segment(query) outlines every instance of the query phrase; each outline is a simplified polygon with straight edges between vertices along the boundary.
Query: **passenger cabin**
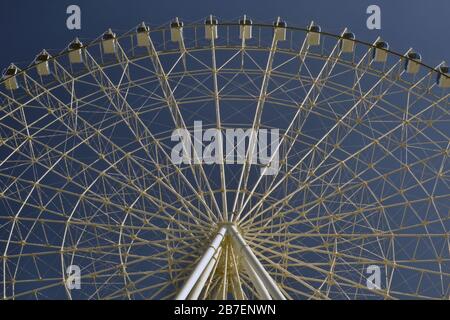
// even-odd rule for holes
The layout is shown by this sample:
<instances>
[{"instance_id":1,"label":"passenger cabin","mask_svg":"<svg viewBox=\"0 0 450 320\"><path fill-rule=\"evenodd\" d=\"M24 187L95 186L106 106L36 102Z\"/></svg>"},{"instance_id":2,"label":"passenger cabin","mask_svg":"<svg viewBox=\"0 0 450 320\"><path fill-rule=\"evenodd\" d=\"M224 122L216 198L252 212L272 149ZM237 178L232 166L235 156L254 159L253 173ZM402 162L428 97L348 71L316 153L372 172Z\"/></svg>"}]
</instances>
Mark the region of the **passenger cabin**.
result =
<instances>
[{"instance_id":1,"label":"passenger cabin","mask_svg":"<svg viewBox=\"0 0 450 320\"><path fill-rule=\"evenodd\" d=\"M104 33L102 37L102 44L103 52L106 54L114 54L116 51L116 47L117 43L116 34L111 31L113 30L110 29Z\"/></svg>"},{"instance_id":2,"label":"passenger cabin","mask_svg":"<svg viewBox=\"0 0 450 320\"><path fill-rule=\"evenodd\" d=\"M449 88L450 86L450 78L449 67L447 66L440 66L438 70L439 72L437 76L437 83L440 88Z\"/></svg>"},{"instance_id":3,"label":"passenger cabin","mask_svg":"<svg viewBox=\"0 0 450 320\"><path fill-rule=\"evenodd\" d=\"M340 47L342 52L345 53L351 53L354 51L355 43L355 34L351 32L346 32L342 35Z\"/></svg>"},{"instance_id":4,"label":"passenger cabin","mask_svg":"<svg viewBox=\"0 0 450 320\"><path fill-rule=\"evenodd\" d=\"M218 38L218 20L212 16L209 17L209 18L204 21L205 27L205 38L209 40Z\"/></svg>"},{"instance_id":5,"label":"passenger cabin","mask_svg":"<svg viewBox=\"0 0 450 320\"><path fill-rule=\"evenodd\" d=\"M69 51L69 59L70 63L74 64L83 62L82 51L83 44L82 43L77 37L73 42L70 43L68 47Z\"/></svg>"},{"instance_id":6,"label":"passenger cabin","mask_svg":"<svg viewBox=\"0 0 450 320\"><path fill-rule=\"evenodd\" d=\"M406 55L405 66L405 71L409 74L415 74L419 72L420 67L420 63L422 59L420 54L415 52L410 52Z\"/></svg>"},{"instance_id":7,"label":"passenger cabin","mask_svg":"<svg viewBox=\"0 0 450 320\"><path fill-rule=\"evenodd\" d=\"M280 18L278 18L276 22L275 21L273 25L274 27L274 40L277 41L285 41L286 39L286 31L287 23L284 21L280 20Z\"/></svg>"},{"instance_id":8,"label":"passenger cabin","mask_svg":"<svg viewBox=\"0 0 450 320\"><path fill-rule=\"evenodd\" d=\"M244 14L244 18L239 21L239 39L242 39L247 40L252 38L252 20L248 19Z\"/></svg>"},{"instance_id":9,"label":"passenger cabin","mask_svg":"<svg viewBox=\"0 0 450 320\"><path fill-rule=\"evenodd\" d=\"M137 45L140 47L146 47L150 46L150 42L149 33L150 29L148 26L147 27L143 21L140 26L136 29Z\"/></svg>"},{"instance_id":10,"label":"passenger cabin","mask_svg":"<svg viewBox=\"0 0 450 320\"><path fill-rule=\"evenodd\" d=\"M4 83L6 88L10 90L15 90L19 88L19 86L17 80L17 75L19 71L19 69L13 64L11 64L6 70L3 76L3 79L5 79L5 82Z\"/></svg>"},{"instance_id":11,"label":"passenger cabin","mask_svg":"<svg viewBox=\"0 0 450 320\"><path fill-rule=\"evenodd\" d=\"M171 41L175 42L179 42L183 41L183 28L184 24L176 18L175 21L172 22L170 26L171 32Z\"/></svg>"},{"instance_id":12,"label":"passenger cabin","mask_svg":"<svg viewBox=\"0 0 450 320\"><path fill-rule=\"evenodd\" d=\"M307 38L307 42L308 46L316 46L320 45L320 35L321 27L317 25L311 24L308 28Z\"/></svg>"},{"instance_id":13,"label":"passenger cabin","mask_svg":"<svg viewBox=\"0 0 450 320\"><path fill-rule=\"evenodd\" d=\"M49 63L50 56L44 49L36 58L35 60L37 73L41 76L46 76L50 74L50 70Z\"/></svg>"},{"instance_id":14,"label":"passenger cabin","mask_svg":"<svg viewBox=\"0 0 450 320\"><path fill-rule=\"evenodd\" d=\"M389 46L387 42L381 41L377 41L374 46L373 51L373 60L376 62L385 62L387 61L388 53Z\"/></svg>"}]
</instances>

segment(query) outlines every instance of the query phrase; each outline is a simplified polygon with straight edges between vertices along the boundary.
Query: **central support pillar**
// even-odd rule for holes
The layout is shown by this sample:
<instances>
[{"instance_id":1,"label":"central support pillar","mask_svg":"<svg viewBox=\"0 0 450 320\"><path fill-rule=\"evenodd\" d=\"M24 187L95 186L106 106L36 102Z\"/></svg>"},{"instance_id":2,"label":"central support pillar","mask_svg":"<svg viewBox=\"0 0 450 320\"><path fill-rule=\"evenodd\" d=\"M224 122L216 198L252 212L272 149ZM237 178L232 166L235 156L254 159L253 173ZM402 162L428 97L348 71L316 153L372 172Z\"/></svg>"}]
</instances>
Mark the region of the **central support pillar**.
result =
<instances>
[{"instance_id":1,"label":"central support pillar","mask_svg":"<svg viewBox=\"0 0 450 320\"><path fill-rule=\"evenodd\" d=\"M232 240L233 250L242 263L258 293L259 298L269 300L273 299L278 300L285 300L285 297L276 283L255 255L242 236L235 225L231 224L225 224L221 227L208 248L204 253L196 266L176 297L177 300L193 299L197 299L202 291L215 266L218 261L222 247L223 240L227 231Z\"/></svg>"},{"instance_id":2,"label":"central support pillar","mask_svg":"<svg viewBox=\"0 0 450 320\"><path fill-rule=\"evenodd\" d=\"M237 249L241 251L242 257L247 265L255 272L257 277L259 277L262 282L264 287L270 294L273 299L278 300L286 300L286 299L274 280L265 269L264 267L255 255L242 236L235 225L228 225L227 228L231 235L234 243ZM257 282L259 281L256 278L254 285L258 288ZM262 298L268 299L264 295ZM249 273L252 272L248 269Z\"/></svg>"},{"instance_id":3,"label":"central support pillar","mask_svg":"<svg viewBox=\"0 0 450 320\"><path fill-rule=\"evenodd\" d=\"M221 227L216 236L209 247L205 252L181 290L178 294L175 299L178 300L185 300L191 292L195 285L196 285L200 278L205 278L205 282L209 275L201 276L207 271L211 272L212 268L208 268L208 266L213 257L215 256L218 251L227 230L225 226ZM197 285L196 291L199 290Z\"/></svg>"}]
</instances>

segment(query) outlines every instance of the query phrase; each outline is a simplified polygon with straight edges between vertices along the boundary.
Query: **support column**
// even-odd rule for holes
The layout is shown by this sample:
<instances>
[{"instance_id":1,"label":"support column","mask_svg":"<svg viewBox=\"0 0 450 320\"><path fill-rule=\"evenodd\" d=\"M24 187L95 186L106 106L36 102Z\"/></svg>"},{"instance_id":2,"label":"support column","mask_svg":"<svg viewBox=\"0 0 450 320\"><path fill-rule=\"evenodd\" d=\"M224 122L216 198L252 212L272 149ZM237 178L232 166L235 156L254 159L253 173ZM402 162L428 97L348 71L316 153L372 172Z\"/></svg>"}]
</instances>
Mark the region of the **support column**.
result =
<instances>
[{"instance_id":1,"label":"support column","mask_svg":"<svg viewBox=\"0 0 450 320\"><path fill-rule=\"evenodd\" d=\"M215 254L209 262L206 268L195 285L192 290L189 294L187 298L189 300L197 300L204 287L206 282L210 275L220 256L221 251L223 247L219 247Z\"/></svg>"},{"instance_id":2,"label":"support column","mask_svg":"<svg viewBox=\"0 0 450 320\"><path fill-rule=\"evenodd\" d=\"M255 287L258 294L259 299L266 300L272 300L272 298L264 283L261 279L257 273L252 267L245 257L244 256L243 263L245 268L252 282Z\"/></svg>"},{"instance_id":3,"label":"support column","mask_svg":"<svg viewBox=\"0 0 450 320\"><path fill-rule=\"evenodd\" d=\"M221 227L216 236L209 247L205 252L195 268L181 290L178 294L175 299L178 300L185 300L196 284L199 280L199 279L206 270L210 261L216 253L221 244L227 229L225 227Z\"/></svg>"},{"instance_id":4,"label":"support column","mask_svg":"<svg viewBox=\"0 0 450 320\"><path fill-rule=\"evenodd\" d=\"M175 298L177 300L182 300L189 299L194 300L198 298L204 287L207 280L210 276L219 258L222 248L221 246L226 233L229 232L233 242L233 251L241 261L251 280L256 289L259 298L269 300L273 299L278 300L287 300L276 283L255 255L233 223L222 226L208 248L205 252L182 288Z\"/></svg>"},{"instance_id":5,"label":"support column","mask_svg":"<svg viewBox=\"0 0 450 320\"><path fill-rule=\"evenodd\" d=\"M244 260L254 271L261 280L264 286L273 298L277 300L286 300L283 294L273 279L268 273L258 259L254 254L246 242L237 229L235 225L229 225L227 229L229 231L238 250L242 252ZM257 279L253 280L254 281L256 280L255 284L257 283Z\"/></svg>"}]
</instances>

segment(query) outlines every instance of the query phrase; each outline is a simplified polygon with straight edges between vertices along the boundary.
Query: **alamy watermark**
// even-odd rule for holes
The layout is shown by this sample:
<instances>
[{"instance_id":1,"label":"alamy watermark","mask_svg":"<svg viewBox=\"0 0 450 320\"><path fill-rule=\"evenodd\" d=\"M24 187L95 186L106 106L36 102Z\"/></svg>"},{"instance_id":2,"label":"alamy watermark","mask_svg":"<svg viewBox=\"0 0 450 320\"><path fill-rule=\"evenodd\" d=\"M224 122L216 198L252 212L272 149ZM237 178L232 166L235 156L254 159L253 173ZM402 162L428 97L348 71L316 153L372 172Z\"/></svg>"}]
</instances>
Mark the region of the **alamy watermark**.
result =
<instances>
[{"instance_id":1,"label":"alamy watermark","mask_svg":"<svg viewBox=\"0 0 450 320\"><path fill-rule=\"evenodd\" d=\"M366 272L369 276L366 280L366 285L369 290L377 290L381 289L381 270L379 266L375 265L369 265L366 270Z\"/></svg>"},{"instance_id":2,"label":"alamy watermark","mask_svg":"<svg viewBox=\"0 0 450 320\"><path fill-rule=\"evenodd\" d=\"M249 129L237 128L221 130L214 128L203 130L203 126L202 121L195 121L194 124L193 134L187 129L178 129L174 130L171 136L171 141L178 142L173 148L171 154L171 159L174 164L244 164L248 159L248 163L264 165L261 169L261 175L273 175L277 173L279 169L279 147L280 143L279 134L279 129ZM270 137L270 145L268 142Z\"/></svg>"},{"instance_id":3,"label":"alamy watermark","mask_svg":"<svg viewBox=\"0 0 450 320\"><path fill-rule=\"evenodd\" d=\"M68 290L72 290L77 289L77 290L81 289L81 271L79 266L77 265L69 265L66 270L67 279L66 280L66 286Z\"/></svg>"},{"instance_id":4,"label":"alamy watermark","mask_svg":"<svg viewBox=\"0 0 450 320\"><path fill-rule=\"evenodd\" d=\"M70 15L68 16L66 21L66 25L69 30L80 30L81 28L81 10L79 6L77 5L71 5L67 7L66 12L66 13Z\"/></svg>"},{"instance_id":5,"label":"alamy watermark","mask_svg":"<svg viewBox=\"0 0 450 320\"><path fill-rule=\"evenodd\" d=\"M377 5L371 5L367 7L366 13L370 15L367 19L366 21L366 25L369 30L375 30L373 29L380 30L381 28L381 10L379 6Z\"/></svg>"},{"instance_id":6,"label":"alamy watermark","mask_svg":"<svg viewBox=\"0 0 450 320\"><path fill-rule=\"evenodd\" d=\"M70 30L81 30L81 10L80 6L72 4L66 8L66 14L70 15L66 18L66 27ZM366 10L366 14L368 15L366 22L366 27L370 30L381 30L381 10L380 6L376 5L369 5Z\"/></svg>"}]
</instances>

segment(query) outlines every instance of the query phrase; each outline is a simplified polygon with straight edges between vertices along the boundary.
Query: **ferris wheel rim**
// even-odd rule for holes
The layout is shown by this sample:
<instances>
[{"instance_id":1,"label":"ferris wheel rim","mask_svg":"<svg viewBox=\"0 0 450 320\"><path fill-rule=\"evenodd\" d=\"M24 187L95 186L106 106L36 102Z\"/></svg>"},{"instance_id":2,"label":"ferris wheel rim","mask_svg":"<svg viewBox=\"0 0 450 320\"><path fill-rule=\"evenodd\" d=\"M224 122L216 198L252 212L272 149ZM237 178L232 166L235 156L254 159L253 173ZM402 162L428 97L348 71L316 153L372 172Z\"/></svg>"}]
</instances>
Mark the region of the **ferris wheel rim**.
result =
<instances>
[{"instance_id":1,"label":"ferris wheel rim","mask_svg":"<svg viewBox=\"0 0 450 320\"><path fill-rule=\"evenodd\" d=\"M381 48L381 50L407 61L413 61L429 70L429 72L439 74L450 79L450 75L447 74L441 71L438 67L444 63L443 61L435 67L427 64L421 60L419 61L413 59L389 48ZM344 39L342 35L320 30L313 32L322 35L334 38L338 41ZM71 50L67 48L62 51L49 57L47 61L52 61L58 58L66 56L71 52L78 49ZM18 72L13 77L24 73L35 68L40 63L35 60L34 62L27 66L18 70ZM88 49L93 46L101 44L103 40L99 36L99 38L81 46L79 49ZM287 25L284 28L288 30L301 32L305 34L309 32L308 28ZM360 44L372 49L377 48L375 44L362 40L356 39L350 39L356 44ZM149 29L149 35L153 32L170 31L170 24L154 28ZM239 27L239 22L220 22L219 20L217 26ZM195 22L186 24L182 27L189 28L205 27L204 23ZM128 31L124 33L117 35L115 39L120 40L135 34L135 32ZM253 23L253 26L258 27L274 29L274 25L267 23ZM3 77L0 80L1 85L11 77Z\"/></svg>"}]
</instances>

